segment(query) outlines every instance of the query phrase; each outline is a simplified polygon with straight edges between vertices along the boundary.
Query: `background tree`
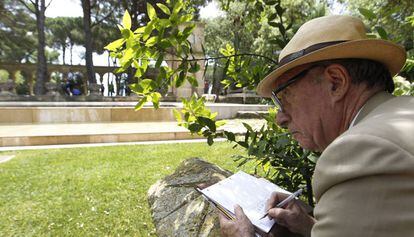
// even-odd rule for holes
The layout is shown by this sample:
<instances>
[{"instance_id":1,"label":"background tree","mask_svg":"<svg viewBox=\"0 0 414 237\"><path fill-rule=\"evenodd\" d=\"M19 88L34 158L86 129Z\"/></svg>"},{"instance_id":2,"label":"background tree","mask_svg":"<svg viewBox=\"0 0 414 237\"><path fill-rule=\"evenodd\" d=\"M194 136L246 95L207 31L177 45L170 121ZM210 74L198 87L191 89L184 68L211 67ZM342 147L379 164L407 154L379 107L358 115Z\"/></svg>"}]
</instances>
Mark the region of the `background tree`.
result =
<instances>
[{"instance_id":1,"label":"background tree","mask_svg":"<svg viewBox=\"0 0 414 237\"><path fill-rule=\"evenodd\" d=\"M33 33L36 29L35 19L30 14L27 8L19 4L12 0L5 0L0 2L0 61L7 62L5 61L14 62L36 62L35 54L37 39Z\"/></svg>"},{"instance_id":2,"label":"background tree","mask_svg":"<svg viewBox=\"0 0 414 237\"><path fill-rule=\"evenodd\" d=\"M65 17L57 17L55 18L50 18L46 20L46 28L49 29L50 33L49 39L51 46L62 50L63 65L65 65L66 59L65 61L66 49L68 45L68 33L70 32L69 23L69 18Z\"/></svg>"},{"instance_id":3,"label":"background tree","mask_svg":"<svg viewBox=\"0 0 414 237\"><path fill-rule=\"evenodd\" d=\"M46 4L46 0L17 0L22 4L32 13L35 15L36 19L37 39L38 39L37 50L37 62L36 81L34 91L36 95L42 95L46 93L45 84L47 77L47 64L45 50L46 43L45 36L45 13L46 9L50 4L53 1L51 0Z\"/></svg>"}]
</instances>

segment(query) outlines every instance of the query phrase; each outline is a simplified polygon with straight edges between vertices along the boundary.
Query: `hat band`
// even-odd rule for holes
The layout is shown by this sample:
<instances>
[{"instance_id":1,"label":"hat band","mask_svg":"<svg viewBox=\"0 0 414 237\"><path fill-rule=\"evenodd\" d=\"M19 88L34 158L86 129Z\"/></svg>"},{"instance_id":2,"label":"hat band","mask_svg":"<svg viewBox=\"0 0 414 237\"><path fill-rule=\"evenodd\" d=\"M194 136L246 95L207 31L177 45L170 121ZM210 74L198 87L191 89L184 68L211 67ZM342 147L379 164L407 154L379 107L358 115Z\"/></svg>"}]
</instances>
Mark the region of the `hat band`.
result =
<instances>
[{"instance_id":1,"label":"hat band","mask_svg":"<svg viewBox=\"0 0 414 237\"><path fill-rule=\"evenodd\" d=\"M299 51L292 53L286 56L282 59L280 61L278 65L278 67L280 67L296 59L306 55L317 50L333 45L345 42L348 40L343 40L341 41L335 41L319 43L308 47Z\"/></svg>"}]
</instances>

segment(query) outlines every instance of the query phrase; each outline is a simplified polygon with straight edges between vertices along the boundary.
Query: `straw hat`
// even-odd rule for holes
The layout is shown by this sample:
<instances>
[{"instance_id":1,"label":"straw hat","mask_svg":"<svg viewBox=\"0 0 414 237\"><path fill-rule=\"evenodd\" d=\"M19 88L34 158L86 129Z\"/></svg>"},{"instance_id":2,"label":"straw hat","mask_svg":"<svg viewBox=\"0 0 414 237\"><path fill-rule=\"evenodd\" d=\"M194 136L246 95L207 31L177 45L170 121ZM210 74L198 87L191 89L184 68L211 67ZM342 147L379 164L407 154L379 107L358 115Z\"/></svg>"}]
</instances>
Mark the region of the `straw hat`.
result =
<instances>
[{"instance_id":1,"label":"straw hat","mask_svg":"<svg viewBox=\"0 0 414 237\"><path fill-rule=\"evenodd\" d=\"M260 82L257 88L258 94L264 97L270 97L271 92L276 86L275 81L284 73L293 68L303 64L330 59L349 58L358 58L375 60L385 65L389 70L392 76L397 74L404 65L406 58L406 53L403 47L388 41L377 39L369 39L366 34L365 26L361 20L357 18L349 16L332 15L316 18L303 24L294 36L282 51L279 56L279 61L278 68L273 71Z\"/></svg>"}]
</instances>

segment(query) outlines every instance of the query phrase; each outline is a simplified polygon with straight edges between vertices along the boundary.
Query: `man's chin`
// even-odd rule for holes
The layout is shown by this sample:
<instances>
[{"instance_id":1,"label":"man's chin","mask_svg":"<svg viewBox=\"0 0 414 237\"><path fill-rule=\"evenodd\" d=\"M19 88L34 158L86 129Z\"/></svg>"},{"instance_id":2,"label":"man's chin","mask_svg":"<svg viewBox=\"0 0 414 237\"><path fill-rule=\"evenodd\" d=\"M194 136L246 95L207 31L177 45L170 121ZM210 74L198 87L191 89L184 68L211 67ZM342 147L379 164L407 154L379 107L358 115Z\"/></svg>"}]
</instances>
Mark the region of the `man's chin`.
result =
<instances>
[{"instance_id":1,"label":"man's chin","mask_svg":"<svg viewBox=\"0 0 414 237\"><path fill-rule=\"evenodd\" d=\"M301 148L311 151L318 152L320 151L319 147L313 142L308 140L309 139L301 139L300 136L297 140L294 136L294 138L299 144Z\"/></svg>"}]
</instances>

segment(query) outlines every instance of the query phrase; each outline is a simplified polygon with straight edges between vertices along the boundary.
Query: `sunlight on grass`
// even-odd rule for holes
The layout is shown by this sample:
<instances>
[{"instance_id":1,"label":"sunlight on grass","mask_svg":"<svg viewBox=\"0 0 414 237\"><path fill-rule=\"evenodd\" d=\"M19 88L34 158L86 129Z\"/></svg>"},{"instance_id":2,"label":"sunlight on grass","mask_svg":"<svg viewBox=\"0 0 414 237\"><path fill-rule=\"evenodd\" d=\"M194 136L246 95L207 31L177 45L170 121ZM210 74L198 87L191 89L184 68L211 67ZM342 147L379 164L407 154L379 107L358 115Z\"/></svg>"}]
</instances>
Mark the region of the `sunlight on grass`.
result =
<instances>
[{"instance_id":1,"label":"sunlight on grass","mask_svg":"<svg viewBox=\"0 0 414 237\"><path fill-rule=\"evenodd\" d=\"M138 236L155 236L154 230L146 197L149 187L164 176L171 174L174 170L183 160L193 157L199 157L235 172L237 164L233 162L232 155L245 153L240 149L232 149L230 143L216 143L211 147L203 143L123 146L42 150L11 152L1 154L16 154L15 158L8 162L0 164L0 236L36 236L43 235L60 236L64 235L77 236L101 236L105 235ZM242 167L246 171L253 171L252 167Z\"/></svg>"}]
</instances>

